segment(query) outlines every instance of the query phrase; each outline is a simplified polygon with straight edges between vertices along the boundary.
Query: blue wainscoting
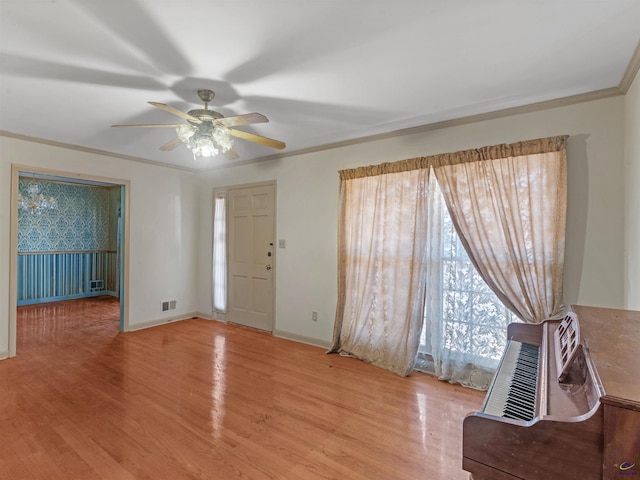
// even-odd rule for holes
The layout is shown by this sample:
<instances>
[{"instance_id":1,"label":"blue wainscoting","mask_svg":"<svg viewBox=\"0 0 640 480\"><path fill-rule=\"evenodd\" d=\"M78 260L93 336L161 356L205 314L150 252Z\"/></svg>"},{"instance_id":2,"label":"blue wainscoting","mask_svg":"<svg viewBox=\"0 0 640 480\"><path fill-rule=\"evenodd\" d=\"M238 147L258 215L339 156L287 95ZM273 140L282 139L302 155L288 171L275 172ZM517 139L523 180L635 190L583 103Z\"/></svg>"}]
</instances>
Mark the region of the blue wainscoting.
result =
<instances>
[{"instance_id":1,"label":"blue wainscoting","mask_svg":"<svg viewBox=\"0 0 640 480\"><path fill-rule=\"evenodd\" d=\"M18 254L17 306L101 295L107 295L118 296L118 286L117 255L116 251L102 250L94 251L68 252L38 252L34 253L22 252Z\"/></svg>"}]
</instances>

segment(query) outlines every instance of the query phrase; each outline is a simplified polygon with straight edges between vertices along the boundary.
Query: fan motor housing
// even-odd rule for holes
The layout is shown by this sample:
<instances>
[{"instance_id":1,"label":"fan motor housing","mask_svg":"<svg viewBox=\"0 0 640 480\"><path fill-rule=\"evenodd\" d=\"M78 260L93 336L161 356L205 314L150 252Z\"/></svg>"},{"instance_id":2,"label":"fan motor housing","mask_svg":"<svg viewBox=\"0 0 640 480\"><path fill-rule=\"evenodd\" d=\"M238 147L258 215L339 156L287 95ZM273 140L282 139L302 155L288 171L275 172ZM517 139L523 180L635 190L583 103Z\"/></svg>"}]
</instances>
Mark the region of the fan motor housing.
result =
<instances>
[{"instance_id":1,"label":"fan motor housing","mask_svg":"<svg viewBox=\"0 0 640 480\"><path fill-rule=\"evenodd\" d=\"M204 109L195 109L188 111L188 115L195 117L202 121L213 121L220 118L223 118L223 115L218 112L212 110Z\"/></svg>"}]
</instances>

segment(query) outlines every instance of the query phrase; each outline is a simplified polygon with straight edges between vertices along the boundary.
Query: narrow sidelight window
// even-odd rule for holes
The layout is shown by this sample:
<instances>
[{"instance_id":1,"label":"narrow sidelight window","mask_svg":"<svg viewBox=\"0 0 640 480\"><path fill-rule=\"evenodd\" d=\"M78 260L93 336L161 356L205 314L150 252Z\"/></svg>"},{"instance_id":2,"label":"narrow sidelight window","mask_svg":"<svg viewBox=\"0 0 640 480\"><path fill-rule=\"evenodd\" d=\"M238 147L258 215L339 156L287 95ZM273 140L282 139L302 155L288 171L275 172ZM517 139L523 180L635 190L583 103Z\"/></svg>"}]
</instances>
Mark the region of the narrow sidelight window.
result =
<instances>
[{"instance_id":1,"label":"narrow sidelight window","mask_svg":"<svg viewBox=\"0 0 640 480\"><path fill-rule=\"evenodd\" d=\"M227 256L226 233L226 192L216 193L214 206L213 239L213 306L214 312L225 313L227 306Z\"/></svg>"}]
</instances>

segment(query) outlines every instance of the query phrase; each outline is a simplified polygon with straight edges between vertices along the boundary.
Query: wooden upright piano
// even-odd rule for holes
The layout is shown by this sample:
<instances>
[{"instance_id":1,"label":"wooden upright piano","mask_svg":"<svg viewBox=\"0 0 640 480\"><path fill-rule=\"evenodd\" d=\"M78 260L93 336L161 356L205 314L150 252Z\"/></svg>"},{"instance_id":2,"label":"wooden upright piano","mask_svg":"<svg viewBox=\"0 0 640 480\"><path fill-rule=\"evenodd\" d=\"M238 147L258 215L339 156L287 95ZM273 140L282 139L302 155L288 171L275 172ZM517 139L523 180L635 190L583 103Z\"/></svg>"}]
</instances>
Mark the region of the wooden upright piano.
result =
<instances>
[{"instance_id":1,"label":"wooden upright piano","mask_svg":"<svg viewBox=\"0 0 640 480\"><path fill-rule=\"evenodd\" d=\"M484 401L482 411L468 414L463 421L463 466L473 480L539 480L640 479L640 312L581 306L574 306L563 319L547 320L538 324L511 324L508 328L508 344Z\"/></svg>"}]
</instances>

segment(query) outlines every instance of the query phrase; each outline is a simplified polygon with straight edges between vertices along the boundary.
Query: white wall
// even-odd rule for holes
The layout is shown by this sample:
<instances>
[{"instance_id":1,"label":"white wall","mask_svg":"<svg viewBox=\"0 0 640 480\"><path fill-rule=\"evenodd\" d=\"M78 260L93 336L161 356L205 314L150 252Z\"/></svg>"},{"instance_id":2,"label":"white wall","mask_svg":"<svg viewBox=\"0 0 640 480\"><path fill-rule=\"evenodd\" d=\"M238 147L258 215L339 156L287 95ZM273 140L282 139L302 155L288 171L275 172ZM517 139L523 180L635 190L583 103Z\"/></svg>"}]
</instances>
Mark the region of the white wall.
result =
<instances>
[{"instance_id":1,"label":"white wall","mask_svg":"<svg viewBox=\"0 0 640 480\"><path fill-rule=\"evenodd\" d=\"M10 311L14 308L9 299L9 271L11 195L11 165L16 164L71 173L130 181L130 229L129 326L133 329L164 321L171 317L190 317L197 311L197 292L194 273L197 269L198 240L197 236L198 206L197 184L192 173L16 139L0 136L0 253L0 355L1 359L9 350L8 336ZM177 310L161 313L161 301L177 299Z\"/></svg>"},{"instance_id":2,"label":"white wall","mask_svg":"<svg viewBox=\"0 0 640 480\"><path fill-rule=\"evenodd\" d=\"M625 271L625 309L640 310L640 75L637 75L625 98L625 175L627 200L625 208L626 215L625 222L626 228Z\"/></svg>"},{"instance_id":3,"label":"white wall","mask_svg":"<svg viewBox=\"0 0 640 480\"><path fill-rule=\"evenodd\" d=\"M287 247L276 251L276 306L275 327L279 334L316 340L321 345L331 340L337 295L337 252L338 170L353 167L515 141L565 134L570 135L568 150L569 199L565 267L565 303L622 308L624 303L623 257L624 237L624 155L623 143L624 98L617 97L398 137L260 163L223 169L201 176L200 286L199 307L202 312L211 312L211 217L212 191L214 187L270 180L277 180L277 239L286 239ZM311 311L319 312L318 322L311 322Z\"/></svg>"}]
</instances>

